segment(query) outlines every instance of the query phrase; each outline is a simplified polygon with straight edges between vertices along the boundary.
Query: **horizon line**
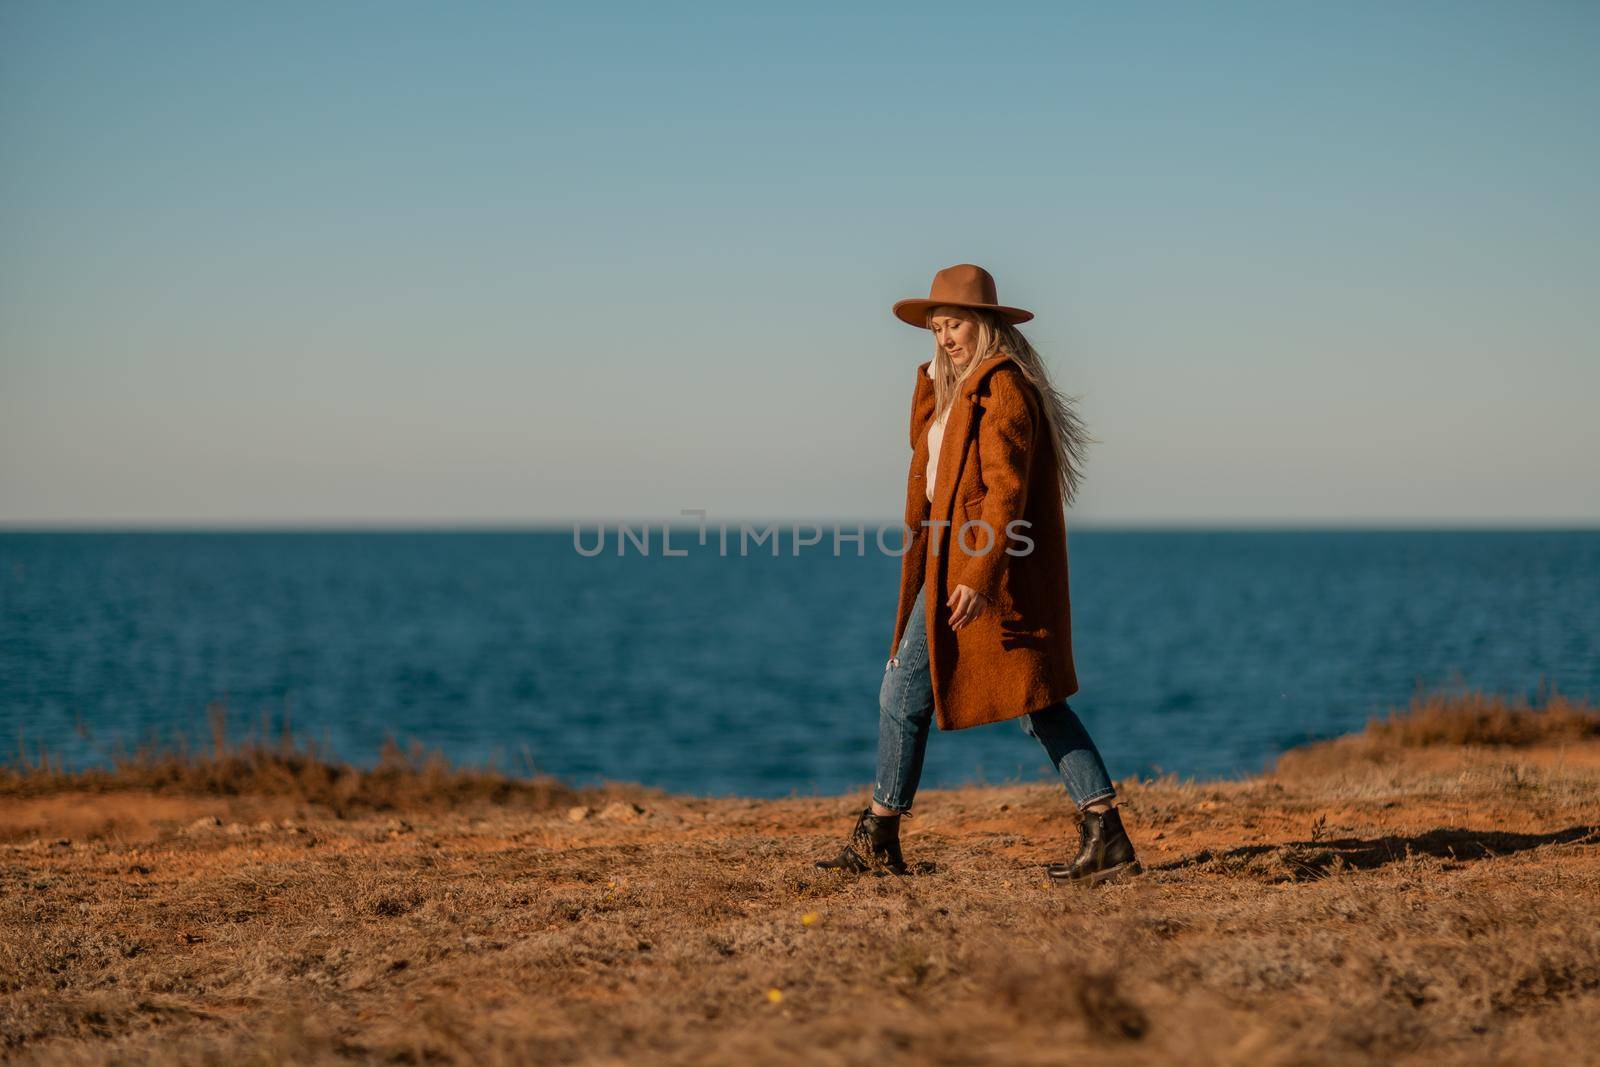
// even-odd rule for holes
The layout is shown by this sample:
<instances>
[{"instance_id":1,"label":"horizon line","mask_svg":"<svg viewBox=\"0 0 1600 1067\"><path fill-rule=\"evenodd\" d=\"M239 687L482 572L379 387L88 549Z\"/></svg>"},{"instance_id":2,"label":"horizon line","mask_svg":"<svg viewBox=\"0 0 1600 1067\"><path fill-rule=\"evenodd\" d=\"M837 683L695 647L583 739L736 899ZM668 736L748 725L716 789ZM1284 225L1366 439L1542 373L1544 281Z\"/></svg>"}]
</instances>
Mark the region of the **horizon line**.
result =
<instances>
[{"instance_id":1,"label":"horizon line","mask_svg":"<svg viewBox=\"0 0 1600 1067\"><path fill-rule=\"evenodd\" d=\"M571 533L575 527L586 532L597 527L699 531L700 523L681 519L607 517L557 520L373 520L351 519L227 520L0 521L0 535L14 534L309 533ZM1600 519L1540 518L1530 520L1383 518L1343 519L1119 519L1068 521L1068 532L1244 532L1600 532ZM707 529L779 526L779 534L821 526L826 534L836 524L848 531L861 524L869 531L903 522L897 518L828 517L814 518L732 516L707 522Z\"/></svg>"}]
</instances>

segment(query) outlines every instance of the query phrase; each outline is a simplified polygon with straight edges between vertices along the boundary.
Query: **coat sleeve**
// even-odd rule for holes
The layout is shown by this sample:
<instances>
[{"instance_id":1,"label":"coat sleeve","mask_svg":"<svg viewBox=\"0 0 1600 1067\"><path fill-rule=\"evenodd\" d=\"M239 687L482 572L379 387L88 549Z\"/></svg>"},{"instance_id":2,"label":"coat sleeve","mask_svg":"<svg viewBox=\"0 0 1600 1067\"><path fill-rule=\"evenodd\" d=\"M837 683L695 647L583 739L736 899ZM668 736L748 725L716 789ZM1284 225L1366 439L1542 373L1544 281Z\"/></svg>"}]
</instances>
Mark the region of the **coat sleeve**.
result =
<instances>
[{"instance_id":1,"label":"coat sleeve","mask_svg":"<svg viewBox=\"0 0 1600 1067\"><path fill-rule=\"evenodd\" d=\"M981 526L971 528L965 542L975 550L970 554L952 540L950 584L965 584L992 602L997 599L1007 563L1008 524L1024 516L1034 449L1039 438L1040 417L1028 394L1028 386L1015 371L1001 370L989 376L989 392L979 419L977 440L979 460L986 491L975 519L981 519L993 534L986 552L977 551L989 536Z\"/></svg>"}]
</instances>

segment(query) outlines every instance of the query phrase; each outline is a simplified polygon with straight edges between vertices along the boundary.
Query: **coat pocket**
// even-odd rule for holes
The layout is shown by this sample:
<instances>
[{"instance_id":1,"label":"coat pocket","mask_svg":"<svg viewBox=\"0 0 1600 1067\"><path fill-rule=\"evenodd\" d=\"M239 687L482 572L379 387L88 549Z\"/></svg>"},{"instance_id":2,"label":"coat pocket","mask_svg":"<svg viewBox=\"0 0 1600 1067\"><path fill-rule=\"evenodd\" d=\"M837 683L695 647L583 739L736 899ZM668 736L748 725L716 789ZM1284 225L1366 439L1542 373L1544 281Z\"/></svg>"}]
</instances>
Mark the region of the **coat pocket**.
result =
<instances>
[{"instance_id":1,"label":"coat pocket","mask_svg":"<svg viewBox=\"0 0 1600 1067\"><path fill-rule=\"evenodd\" d=\"M963 572L968 565L976 565L978 561L1004 549L1003 532L993 529L982 516L982 507L987 491L981 490L975 494L958 497L949 532L952 557L958 557L959 563L953 558L952 568L960 567ZM953 574L960 573L952 569Z\"/></svg>"}]
</instances>

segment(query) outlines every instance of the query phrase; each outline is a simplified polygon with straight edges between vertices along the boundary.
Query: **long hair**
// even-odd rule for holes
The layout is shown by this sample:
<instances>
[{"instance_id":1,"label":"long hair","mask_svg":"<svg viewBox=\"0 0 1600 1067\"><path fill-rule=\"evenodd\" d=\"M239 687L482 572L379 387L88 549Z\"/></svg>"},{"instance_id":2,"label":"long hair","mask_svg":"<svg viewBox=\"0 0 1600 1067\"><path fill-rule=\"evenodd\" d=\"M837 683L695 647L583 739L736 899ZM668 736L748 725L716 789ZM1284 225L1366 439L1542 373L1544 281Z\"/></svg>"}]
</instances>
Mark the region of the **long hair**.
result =
<instances>
[{"instance_id":1,"label":"long hair","mask_svg":"<svg viewBox=\"0 0 1600 1067\"><path fill-rule=\"evenodd\" d=\"M936 342L932 369L936 400L935 417L943 416L959 392L963 381L979 363L998 353L1010 354L1025 377L1037 390L1041 398L1062 499L1065 504L1072 504L1081 487L1089 443L1094 443L1076 409L1077 397L1065 394L1053 386L1042 358L1019 330L991 313L980 309L936 307L929 310L928 316L954 311L973 316L978 324L977 351L959 375L945 350Z\"/></svg>"}]
</instances>

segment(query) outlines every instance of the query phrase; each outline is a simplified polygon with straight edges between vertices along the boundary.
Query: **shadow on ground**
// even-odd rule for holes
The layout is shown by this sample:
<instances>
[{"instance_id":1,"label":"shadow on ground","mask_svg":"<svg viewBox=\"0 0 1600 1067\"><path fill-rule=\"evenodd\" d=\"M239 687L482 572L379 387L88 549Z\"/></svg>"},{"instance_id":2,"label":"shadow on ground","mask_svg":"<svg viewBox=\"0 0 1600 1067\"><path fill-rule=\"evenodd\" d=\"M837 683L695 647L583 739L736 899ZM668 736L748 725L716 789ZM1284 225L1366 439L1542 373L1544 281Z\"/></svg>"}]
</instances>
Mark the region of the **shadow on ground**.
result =
<instances>
[{"instance_id":1,"label":"shadow on ground","mask_svg":"<svg viewBox=\"0 0 1600 1067\"><path fill-rule=\"evenodd\" d=\"M1150 869L1156 871L1174 871L1208 866L1229 873L1255 875L1272 882L1313 880L1341 870L1370 870L1420 855L1444 859L1450 864L1508 855L1550 845L1600 843L1600 826L1578 825L1557 831L1541 834L1450 828L1438 828L1413 836L1388 835L1372 839L1350 838L1244 846L1226 851L1205 850Z\"/></svg>"}]
</instances>

